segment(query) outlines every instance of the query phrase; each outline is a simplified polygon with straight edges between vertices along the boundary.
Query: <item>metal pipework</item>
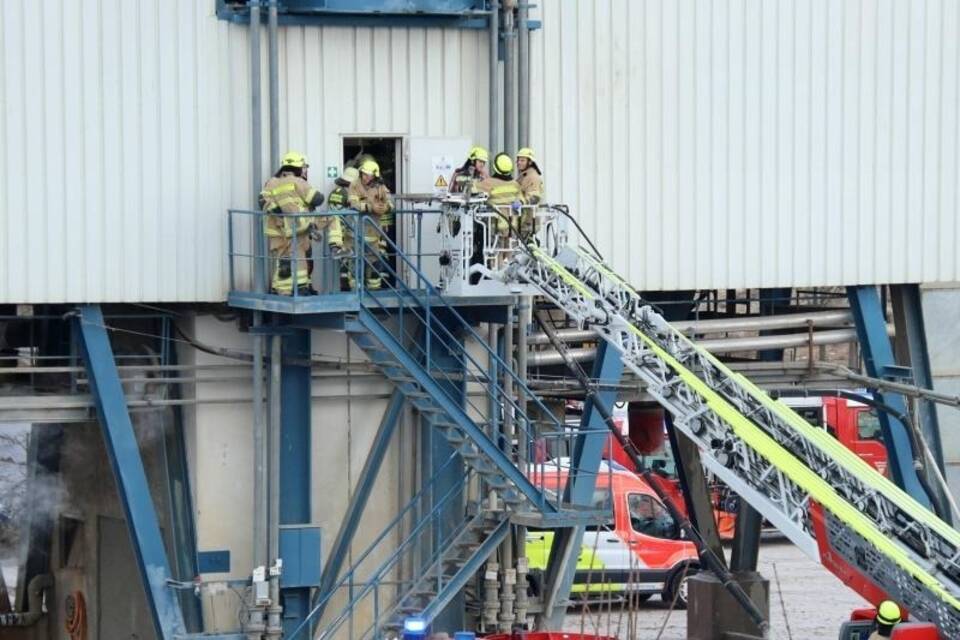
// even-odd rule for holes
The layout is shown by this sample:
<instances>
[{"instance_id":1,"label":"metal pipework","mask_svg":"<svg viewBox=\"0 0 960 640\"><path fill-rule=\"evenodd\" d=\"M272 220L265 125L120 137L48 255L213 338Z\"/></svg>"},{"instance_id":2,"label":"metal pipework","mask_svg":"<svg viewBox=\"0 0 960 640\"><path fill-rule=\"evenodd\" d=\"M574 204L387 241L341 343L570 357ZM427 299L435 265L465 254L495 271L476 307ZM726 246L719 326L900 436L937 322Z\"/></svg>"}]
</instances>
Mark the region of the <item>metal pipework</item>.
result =
<instances>
[{"instance_id":1,"label":"metal pipework","mask_svg":"<svg viewBox=\"0 0 960 640\"><path fill-rule=\"evenodd\" d=\"M503 435L507 442L513 442L516 431L513 414L508 401L516 402L516 397L511 369L514 359L514 332L513 322L515 306L511 304L506 307L506 322L503 328L503 358L506 364L502 379L502 390L507 399L502 403L505 409L502 417ZM514 537L512 527L499 548L502 568L501 575L499 629L508 632L512 629L514 617L514 586L517 574L513 568L513 553ZM526 437L521 434L519 439Z\"/></svg>"},{"instance_id":2,"label":"metal pipework","mask_svg":"<svg viewBox=\"0 0 960 640\"><path fill-rule=\"evenodd\" d=\"M848 310L832 310L770 316L714 319L687 321L678 321L671 323L675 329L689 335L742 331L777 330L781 329L807 327L810 321L815 327L852 325L852 317ZM591 330L563 329L556 332L558 338L566 342L588 341L596 339L596 334ZM545 333L537 333L530 336L529 344L550 344Z\"/></svg>"},{"instance_id":3,"label":"metal pipework","mask_svg":"<svg viewBox=\"0 0 960 640\"><path fill-rule=\"evenodd\" d=\"M30 581L27 588L29 607L28 611L19 613L0 613L0 627L30 627L37 623L44 615L43 604L43 594L53 587L53 577L49 574L41 574L33 577ZM48 607L53 607L52 603L48 603Z\"/></svg>"},{"instance_id":4,"label":"metal pipework","mask_svg":"<svg viewBox=\"0 0 960 640\"><path fill-rule=\"evenodd\" d=\"M274 567L278 567L279 547L279 505L280 497L279 476L281 436L281 373L282 339L278 334L271 337L271 351L269 401L270 418L269 431L269 510L268 533L269 547L268 560ZM267 612L266 638L280 638L283 630L281 617L279 573L271 567L269 579L269 590L271 603Z\"/></svg>"},{"instance_id":5,"label":"metal pipework","mask_svg":"<svg viewBox=\"0 0 960 640\"><path fill-rule=\"evenodd\" d=\"M253 557L254 567L265 566L267 557L266 440L266 427L263 397L263 356L264 338L256 333L253 338L253 367L252 376L253 408L254 472ZM262 117L260 32L261 28L260 0L250 0L249 30L250 48L251 115L251 160L252 202L259 210L259 197L262 175ZM251 240L254 254L264 267L255 270L255 291L262 293L267 290L267 264L264 258L266 251L266 241L258 225L251 225L253 236ZM261 637L264 626L264 611L257 605L252 591L246 624L248 640L255 640ZM262 324L262 312L254 312L253 323L255 328Z\"/></svg>"},{"instance_id":6,"label":"metal pipework","mask_svg":"<svg viewBox=\"0 0 960 640\"><path fill-rule=\"evenodd\" d=\"M260 0L249 0L250 13L249 20L251 92L251 165L252 199L259 209L258 197L261 189L262 179L262 128L261 63L260 40L261 19ZM254 255L263 262L264 268L255 270L255 288L258 293L266 293L266 262L263 257L266 252L265 238L258 225L252 225L252 247L254 247Z\"/></svg>"},{"instance_id":7,"label":"metal pipework","mask_svg":"<svg viewBox=\"0 0 960 640\"><path fill-rule=\"evenodd\" d=\"M514 25L514 16L515 0L504 0L502 4L503 8L504 65L503 83L504 87L504 98L503 102L504 112L503 120L504 124L503 149L511 155L516 152L516 138L517 132L515 114L516 59L514 51L516 36Z\"/></svg>"},{"instance_id":8,"label":"metal pipework","mask_svg":"<svg viewBox=\"0 0 960 640\"><path fill-rule=\"evenodd\" d=\"M857 337L855 329L837 329L811 333L800 333L775 336L762 336L739 338L730 338L698 341L698 346L713 353L725 353L771 349L777 349L857 342ZM565 359L555 351L536 351L529 354L530 366L548 366L562 364ZM595 356L596 349L592 348L569 349L570 355L575 362L591 361ZM893 334L892 326L888 326L888 334Z\"/></svg>"},{"instance_id":9,"label":"metal pipework","mask_svg":"<svg viewBox=\"0 0 960 640\"><path fill-rule=\"evenodd\" d=\"M518 6L517 51L518 83L518 147L529 146L530 102L530 75L529 52L529 38L530 34L528 22L529 14L529 5L528 0L521 0Z\"/></svg>"},{"instance_id":10,"label":"metal pipework","mask_svg":"<svg viewBox=\"0 0 960 640\"><path fill-rule=\"evenodd\" d=\"M528 561L525 553L526 527L520 525L514 528L517 545L515 592L515 622L525 627L528 607L527 588ZM528 382L528 338L532 317L532 296L521 296L517 309L518 318L517 331L517 373L521 383L526 386ZM519 464L526 469L528 454L526 437L517 438ZM523 414L527 416L527 396L524 391L518 398L518 403ZM528 421L524 426L527 433L533 433L533 425Z\"/></svg>"},{"instance_id":11,"label":"metal pipework","mask_svg":"<svg viewBox=\"0 0 960 640\"><path fill-rule=\"evenodd\" d=\"M279 62L278 51L278 0L268 0L268 81L269 101L270 161L271 172L279 166L280 155L279 148L279 75L278 66Z\"/></svg>"},{"instance_id":12,"label":"metal pipework","mask_svg":"<svg viewBox=\"0 0 960 640\"><path fill-rule=\"evenodd\" d=\"M265 339L262 335L253 334L253 354L254 364L252 373L254 461L253 568L266 567L268 560L267 503L267 467L266 422L264 412L263 389L263 348ZM254 591L251 590L252 603L248 610L248 618L246 626L248 640L260 638L265 628L264 613L263 609L256 606ZM255 316L255 324L262 324L262 318ZM256 316L263 315L258 312Z\"/></svg>"},{"instance_id":13,"label":"metal pipework","mask_svg":"<svg viewBox=\"0 0 960 640\"><path fill-rule=\"evenodd\" d=\"M499 13L499 0L491 0L490 4L489 29L489 90L488 94L489 106L489 146L491 150L496 149L499 145L500 134L499 129L499 99L500 95L499 86L499 44L500 36Z\"/></svg>"}]
</instances>

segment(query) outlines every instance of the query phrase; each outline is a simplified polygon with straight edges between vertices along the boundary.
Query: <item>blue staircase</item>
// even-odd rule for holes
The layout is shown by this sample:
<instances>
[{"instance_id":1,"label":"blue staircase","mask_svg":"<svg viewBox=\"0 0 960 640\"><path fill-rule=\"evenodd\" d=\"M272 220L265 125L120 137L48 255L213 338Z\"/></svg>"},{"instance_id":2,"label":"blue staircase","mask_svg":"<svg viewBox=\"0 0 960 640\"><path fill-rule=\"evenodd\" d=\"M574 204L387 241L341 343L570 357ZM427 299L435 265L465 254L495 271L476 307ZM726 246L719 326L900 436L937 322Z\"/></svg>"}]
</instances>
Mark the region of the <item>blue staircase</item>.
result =
<instances>
[{"instance_id":1,"label":"blue staircase","mask_svg":"<svg viewBox=\"0 0 960 640\"><path fill-rule=\"evenodd\" d=\"M365 227L353 237L362 239L371 228L383 239L381 245L396 256L397 268L367 255L357 246L353 257L358 291L352 293L359 303L344 312L342 327L380 372L397 388L430 428L449 443L454 453L374 541L320 599L301 626L289 637L325 637L378 638L395 634L406 616L416 614L431 622L464 588L506 537L512 522L558 527L592 523L604 515L573 503L548 462L534 463L531 453L547 449L569 455L582 432L568 429L522 381L465 318L368 217L348 218L345 224ZM362 274L372 267L386 274L382 290L366 291ZM569 477L597 473L596 469L565 469ZM450 487L449 464L465 470ZM382 555L381 542L394 551L378 565L373 559ZM336 597L346 597L345 607L327 607ZM499 427L506 422L512 427L505 432Z\"/></svg>"}]
</instances>

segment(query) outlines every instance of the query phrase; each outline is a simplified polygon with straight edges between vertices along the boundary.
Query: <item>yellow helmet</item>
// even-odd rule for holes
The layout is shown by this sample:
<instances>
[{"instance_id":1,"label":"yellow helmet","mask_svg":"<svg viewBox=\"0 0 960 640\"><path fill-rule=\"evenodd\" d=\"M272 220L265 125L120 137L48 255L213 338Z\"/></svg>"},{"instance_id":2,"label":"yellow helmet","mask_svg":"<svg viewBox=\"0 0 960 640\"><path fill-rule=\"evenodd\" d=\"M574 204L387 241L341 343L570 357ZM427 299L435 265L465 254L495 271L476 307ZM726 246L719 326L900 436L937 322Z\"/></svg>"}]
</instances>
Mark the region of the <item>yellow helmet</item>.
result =
<instances>
[{"instance_id":1,"label":"yellow helmet","mask_svg":"<svg viewBox=\"0 0 960 640\"><path fill-rule=\"evenodd\" d=\"M307 159L303 154L293 151L288 151L283 157L281 161L281 166L288 166L296 168L304 168L309 166Z\"/></svg>"},{"instance_id":2,"label":"yellow helmet","mask_svg":"<svg viewBox=\"0 0 960 640\"><path fill-rule=\"evenodd\" d=\"M494 166L496 173L501 174L512 174L514 166L513 161L507 153L500 153L495 157Z\"/></svg>"},{"instance_id":3,"label":"yellow helmet","mask_svg":"<svg viewBox=\"0 0 960 640\"><path fill-rule=\"evenodd\" d=\"M516 155L517 158L527 158L530 162L536 163L536 160L534 152L531 148L521 148Z\"/></svg>"},{"instance_id":4,"label":"yellow helmet","mask_svg":"<svg viewBox=\"0 0 960 640\"><path fill-rule=\"evenodd\" d=\"M353 167L348 167L341 173L341 179L347 182L351 183L355 181L359 178L359 172L357 168Z\"/></svg>"},{"instance_id":5,"label":"yellow helmet","mask_svg":"<svg viewBox=\"0 0 960 640\"><path fill-rule=\"evenodd\" d=\"M484 162L489 162L489 153L484 147L480 146L474 146L469 150L468 160L474 161L475 160L480 160Z\"/></svg>"},{"instance_id":6,"label":"yellow helmet","mask_svg":"<svg viewBox=\"0 0 960 640\"><path fill-rule=\"evenodd\" d=\"M371 159L367 159L360 165L359 172L364 173L380 178L380 168L377 162Z\"/></svg>"},{"instance_id":7,"label":"yellow helmet","mask_svg":"<svg viewBox=\"0 0 960 640\"><path fill-rule=\"evenodd\" d=\"M881 602L877 610L877 614L876 619L878 623L885 625L892 626L898 624L901 620L902 616L900 607L894 602L890 600L886 600Z\"/></svg>"}]
</instances>

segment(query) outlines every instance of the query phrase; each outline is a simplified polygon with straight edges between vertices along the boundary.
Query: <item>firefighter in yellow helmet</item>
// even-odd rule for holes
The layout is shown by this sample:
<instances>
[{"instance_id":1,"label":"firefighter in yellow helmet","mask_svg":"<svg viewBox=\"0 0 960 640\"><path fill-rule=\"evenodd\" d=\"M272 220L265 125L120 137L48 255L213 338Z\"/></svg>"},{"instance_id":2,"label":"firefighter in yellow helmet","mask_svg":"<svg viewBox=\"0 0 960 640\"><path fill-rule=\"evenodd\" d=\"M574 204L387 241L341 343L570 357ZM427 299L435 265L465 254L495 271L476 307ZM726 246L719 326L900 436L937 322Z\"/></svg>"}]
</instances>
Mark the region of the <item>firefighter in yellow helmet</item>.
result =
<instances>
[{"instance_id":1,"label":"firefighter in yellow helmet","mask_svg":"<svg viewBox=\"0 0 960 640\"><path fill-rule=\"evenodd\" d=\"M307 179L309 165L305 156L297 152L290 151L284 155L277 173L266 182L260 194L261 210L271 214L265 218L264 228L272 265L271 291L283 295L292 295L295 291L300 295L311 295L316 293L311 285L312 257L311 240L318 238L321 230L326 227L331 251L338 252L342 247L342 231L337 217L317 217L298 215L313 211L323 202L323 195L309 184Z\"/></svg>"},{"instance_id":2,"label":"firefighter in yellow helmet","mask_svg":"<svg viewBox=\"0 0 960 640\"><path fill-rule=\"evenodd\" d=\"M489 177L489 174L487 166L489 162L489 153L484 147L478 146L474 146L470 150L467 158L463 165L457 168L451 176L449 192L458 193L466 192L469 185L476 185L476 183Z\"/></svg>"},{"instance_id":3,"label":"firefighter in yellow helmet","mask_svg":"<svg viewBox=\"0 0 960 640\"><path fill-rule=\"evenodd\" d=\"M538 205L544 200L544 193L542 173L539 167L532 148L524 147L517 152L516 161L518 172L518 181L527 203L531 205ZM536 219L533 210L525 210L522 219L521 227L522 235L526 236L536 231Z\"/></svg>"},{"instance_id":4,"label":"firefighter in yellow helmet","mask_svg":"<svg viewBox=\"0 0 960 640\"><path fill-rule=\"evenodd\" d=\"M394 208L389 190L382 181L378 163L371 158L361 163L359 170L359 179L355 180L349 188L349 202L351 207L361 213L371 217L380 227L389 240L394 240ZM364 223L365 251L365 277L367 289L381 289L384 274L387 270L384 266L385 253L389 247L387 241L377 233L372 226Z\"/></svg>"},{"instance_id":5,"label":"firefighter in yellow helmet","mask_svg":"<svg viewBox=\"0 0 960 640\"><path fill-rule=\"evenodd\" d=\"M357 224L357 220L353 218L345 220L338 218L342 230L343 248L344 255L340 261L340 291L348 291L352 288L353 276L353 262L352 253L354 246L353 226ZM354 167L347 167L335 181L335 188L327 195L327 206L329 211L339 211L349 208L349 189L353 182L359 179L359 170Z\"/></svg>"},{"instance_id":6,"label":"firefighter in yellow helmet","mask_svg":"<svg viewBox=\"0 0 960 640\"><path fill-rule=\"evenodd\" d=\"M540 203L543 199L544 195L542 173L537 163L534 152L531 148L522 148L517 152L516 161L518 173L518 181L528 203L535 205Z\"/></svg>"},{"instance_id":7,"label":"firefighter in yellow helmet","mask_svg":"<svg viewBox=\"0 0 960 640\"><path fill-rule=\"evenodd\" d=\"M894 602L890 600L885 600L878 606L875 620L877 629L869 636L868 640L877 640L891 637L892 633L894 627L901 622L902 614L900 607Z\"/></svg>"},{"instance_id":8,"label":"firefighter in yellow helmet","mask_svg":"<svg viewBox=\"0 0 960 640\"><path fill-rule=\"evenodd\" d=\"M505 249L508 245L511 225L516 233L518 229L517 220L521 206L526 203L520 185L513 177L513 161L507 153L499 153L495 158L493 164L493 175L477 184L477 190L488 194L488 204L496 210L499 214L496 219L496 231L498 238L498 246Z\"/></svg>"}]
</instances>

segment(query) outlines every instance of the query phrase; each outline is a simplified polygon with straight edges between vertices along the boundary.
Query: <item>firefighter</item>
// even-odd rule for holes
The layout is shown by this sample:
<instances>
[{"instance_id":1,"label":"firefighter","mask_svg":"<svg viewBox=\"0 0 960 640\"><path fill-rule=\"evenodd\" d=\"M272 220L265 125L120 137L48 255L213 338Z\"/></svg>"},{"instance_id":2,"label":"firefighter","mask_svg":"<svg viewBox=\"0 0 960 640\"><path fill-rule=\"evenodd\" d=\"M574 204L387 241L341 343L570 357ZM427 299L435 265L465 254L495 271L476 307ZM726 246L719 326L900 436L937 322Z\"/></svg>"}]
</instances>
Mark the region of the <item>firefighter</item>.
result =
<instances>
[{"instance_id":1,"label":"firefighter","mask_svg":"<svg viewBox=\"0 0 960 640\"><path fill-rule=\"evenodd\" d=\"M349 192L349 203L352 208L363 214L371 215L381 228L385 236L393 240L394 209L389 190L382 182L379 165L376 161L368 159L359 166L359 178L350 185ZM389 245L385 238L380 236L370 224L362 224L365 242L365 278L367 288L373 290L381 288L386 269L383 263Z\"/></svg>"},{"instance_id":2,"label":"firefighter","mask_svg":"<svg viewBox=\"0 0 960 640\"><path fill-rule=\"evenodd\" d=\"M518 180L527 203L531 205L538 205L543 200L544 196L542 173L537 163L534 152L531 148L522 148L517 152L516 161L518 172ZM526 209L521 217L521 234L525 237L536 231L536 220L534 210Z\"/></svg>"},{"instance_id":3,"label":"firefighter","mask_svg":"<svg viewBox=\"0 0 960 640\"><path fill-rule=\"evenodd\" d=\"M480 181L486 179L489 175L487 167L489 160L489 154L487 150L480 146L474 146L470 150L467 158L463 165L456 169L452 175L450 181L450 192L455 193L459 193L466 192L468 185L475 184Z\"/></svg>"},{"instance_id":4,"label":"firefighter","mask_svg":"<svg viewBox=\"0 0 960 640\"><path fill-rule=\"evenodd\" d=\"M521 207L525 202L522 190L519 183L513 178L513 161L507 153L499 153L494 159L492 176L481 181L476 186L477 190L488 195L487 203L497 211L496 223L497 249L506 249L509 245L508 241L511 227L517 232L515 216L519 214Z\"/></svg>"},{"instance_id":5,"label":"firefighter","mask_svg":"<svg viewBox=\"0 0 960 640\"><path fill-rule=\"evenodd\" d=\"M891 637L893 629L901 621L902 615L900 607L894 602L890 600L885 600L878 606L875 620L877 628L869 637L868 640L877 640Z\"/></svg>"},{"instance_id":6,"label":"firefighter","mask_svg":"<svg viewBox=\"0 0 960 640\"><path fill-rule=\"evenodd\" d=\"M517 153L516 160L516 164L518 172L518 180L527 202L533 205L537 205L543 200L544 194L543 187L542 172L537 164L533 150L529 148L522 148Z\"/></svg>"},{"instance_id":7,"label":"firefighter","mask_svg":"<svg viewBox=\"0 0 960 640\"><path fill-rule=\"evenodd\" d=\"M295 288L298 295L313 295L317 292L312 288L310 277L312 257L311 240L318 238L321 230L326 227L332 253L340 252L342 245L342 234L339 220L335 217L317 218L299 215L315 210L323 201L323 195L307 182L308 163L306 157L297 152L290 151L283 156L279 170L265 184L260 194L261 209L271 214L265 218L264 228L272 264L271 291L283 295L292 295Z\"/></svg>"},{"instance_id":8,"label":"firefighter","mask_svg":"<svg viewBox=\"0 0 960 640\"><path fill-rule=\"evenodd\" d=\"M340 291L350 291L353 287L354 272L352 254L354 243L353 227L358 223L357 219L353 217L346 219L337 217L342 230L343 250L343 255L340 260ZM359 171L354 167L347 167L335 181L335 188L327 195L327 205L329 211L339 211L349 208L349 188L359 177Z\"/></svg>"}]
</instances>

